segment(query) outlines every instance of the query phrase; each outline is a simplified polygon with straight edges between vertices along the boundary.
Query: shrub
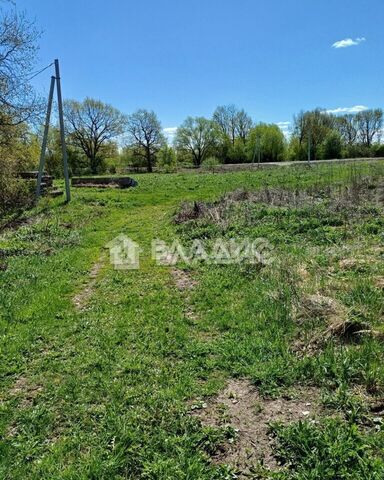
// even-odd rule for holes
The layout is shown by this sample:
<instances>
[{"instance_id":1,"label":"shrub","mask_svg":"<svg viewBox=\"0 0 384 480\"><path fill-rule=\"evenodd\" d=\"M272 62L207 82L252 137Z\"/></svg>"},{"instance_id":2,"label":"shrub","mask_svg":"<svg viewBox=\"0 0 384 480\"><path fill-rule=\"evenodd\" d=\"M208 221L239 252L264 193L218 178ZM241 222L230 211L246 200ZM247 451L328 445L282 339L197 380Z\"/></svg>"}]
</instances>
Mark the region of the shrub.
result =
<instances>
[{"instance_id":1,"label":"shrub","mask_svg":"<svg viewBox=\"0 0 384 480\"><path fill-rule=\"evenodd\" d=\"M210 156L203 161L203 167L204 167L213 172L214 172L215 167L220 164L219 160L215 157L214 156Z\"/></svg>"},{"instance_id":2,"label":"shrub","mask_svg":"<svg viewBox=\"0 0 384 480\"><path fill-rule=\"evenodd\" d=\"M335 131L331 131L326 137L323 144L321 146L320 150L320 154L321 158L326 159L336 159L341 158L342 154L342 141L339 133Z\"/></svg>"},{"instance_id":3,"label":"shrub","mask_svg":"<svg viewBox=\"0 0 384 480\"><path fill-rule=\"evenodd\" d=\"M159 167L163 170L168 173L176 171L177 165L177 161L176 154L173 148L165 144L160 150L157 155L157 163Z\"/></svg>"}]
</instances>

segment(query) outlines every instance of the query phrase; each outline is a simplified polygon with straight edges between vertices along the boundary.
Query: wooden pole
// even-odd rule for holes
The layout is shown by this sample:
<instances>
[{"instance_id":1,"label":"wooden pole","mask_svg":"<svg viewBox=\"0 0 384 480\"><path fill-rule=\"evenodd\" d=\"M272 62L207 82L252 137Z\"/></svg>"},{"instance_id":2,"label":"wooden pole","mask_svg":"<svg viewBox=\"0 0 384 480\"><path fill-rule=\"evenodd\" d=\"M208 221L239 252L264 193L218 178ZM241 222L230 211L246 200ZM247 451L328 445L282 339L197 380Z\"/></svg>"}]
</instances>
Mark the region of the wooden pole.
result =
<instances>
[{"instance_id":1,"label":"wooden pole","mask_svg":"<svg viewBox=\"0 0 384 480\"><path fill-rule=\"evenodd\" d=\"M59 114L59 119L61 140L63 161L64 169L64 173L66 192L66 199L67 203L70 202L71 197L70 194L70 187L69 180L68 163L67 152L65 138L65 132L64 121L63 108L61 88L59 62L56 58L55 63L56 80L57 88L57 94Z\"/></svg>"},{"instance_id":2,"label":"wooden pole","mask_svg":"<svg viewBox=\"0 0 384 480\"><path fill-rule=\"evenodd\" d=\"M45 125L44 128L44 132L40 158L39 168L37 180L36 196L38 200L41 193L41 188L42 176L44 171L45 165L45 157L46 149L48 138L49 129L51 114L53 100L55 81L55 77L52 75L49 94Z\"/></svg>"}]
</instances>

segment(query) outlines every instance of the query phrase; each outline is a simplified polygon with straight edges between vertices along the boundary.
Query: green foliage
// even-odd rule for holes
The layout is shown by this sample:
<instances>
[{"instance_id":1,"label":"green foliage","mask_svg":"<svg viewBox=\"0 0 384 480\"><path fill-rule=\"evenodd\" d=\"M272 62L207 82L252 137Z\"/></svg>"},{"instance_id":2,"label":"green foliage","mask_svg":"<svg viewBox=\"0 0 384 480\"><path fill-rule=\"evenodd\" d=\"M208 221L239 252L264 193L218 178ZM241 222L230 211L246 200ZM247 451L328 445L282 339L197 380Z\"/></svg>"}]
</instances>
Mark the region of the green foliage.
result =
<instances>
[{"instance_id":1,"label":"green foliage","mask_svg":"<svg viewBox=\"0 0 384 480\"><path fill-rule=\"evenodd\" d=\"M33 187L27 182L18 178L19 173L23 171L35 168L38 163L39 153L39 143L37 137L31 133L25 124L21 124L16 126L8 125L2 125L0 128L0 216L11 213L15 210L19 210L31 204L33 200Z\"/></svg>"},{"instance_id":2,"label":"green foliage","mask_svg":"<svg viewBox=\"0 0 384 480\"><path fill-rule=\"evenodd\" d=\"M153 170L153 166L156 160L156 156L158 152L166 143L161 124L154 111L149 111L144 109L140 109L127 117L126 128L128 146L132 149L135 157L143 157L145 160L147 170L150 174Z\"/></svg>"},{"instance_id":3,"label":"green foliage","mask_svg":"<svg viewBox=\"0 0 384 480\"><path fill-rule=\"evenodd\" d=\"M117 149L116 144L112 142L123 133L126 123L126 117L115 108L98 100L87 97L81 102L74 100L67 100L64 104L64 115L66 126L68 144L83 152L88 160L90 172L93 174L101 173L104 169L103 162L111 153L111 149L115 154ZM72 168L78 168L75 163Z\"/></svg>"},{"instance_id":4,"label":"green foliage","mask_svg":"<svg viewBox=\"0 0 384 480\"><path fill-rule=\"evenodd\" d=\"M259 156L260 151L261 162L265 162L267 161L272 162L281 161L285 159L286 145L284 134L277 125L271 124L263 124L261 123L252 129L250 133L247 145L248 157L248 161L252 161L254 159L257 163Z\"/></svg>"},{"instance_id":5,"label":"green foliage","mask_svg":"<svg viewBox=\"0 0 384 480\"><path fill-rule=\"evenodd\" d=\"M247 147L243 140L240 138L236 138L233 145L231 143L227 151L227 162L232 163L243 163L247 162Z\"/></svg>"},{"instance_id":6,"label":"green foliage","mask_svg":"<svg viewBox=\"0 0 384 480\"><path fill-rule=\"evenodd\" d=\"M157 157L157 165L166 172L168 173L176 171L177 165L177 158L175 150L171 146L165 145L158 151Z\"/></svg>"},{"instance_id":7,"label":"green foliage","mask_svg":"<svg viewBox=\"0 0 384 480\"><path fill-rule=\"evenodd\" d=\"M336 159L341 158L342 154L342 141L339 133L335 131L330 131L327 135L324 140L323 144L321 146L320 154L320 158L327 159Z\"/></svg>"},{"instance_id":8,"label":"green foliage","mask_svg":"<svg viewBox=\"0 0 384 480\"><path fill-rule=\"evenodd\" d=\"M300 142L299 138L295 137L297 136L292 136L289 143L287 153L287 159L291 161L303 161L308 159L308 148L306 144Z\"/></svg>"},{"instance_id":9,"label":"green foliage","mask_svg":"<svg viewBox=\"0 0 384 480\"><path fill-rule=\"evenodd\" d=\"M195 167L200 167L205 158L213 152L217 144L217 129L214 122L203 117L188 117L178 129L176 133L175 142L176 149L184 155L189 156L192 162Z\"/></svg>"},{"instance_id":10,"label":"green foliage","mask_svg":"<svg viewBox=\"0 0 384 480\"><path fill-rule=\"evenodd\" d=\"M279 442L277 450L278 455L282 462L289 464L289 468L273 478L284 480L292 479L299 480L313 480L320 479L324 480L345 479L358 480L363 479L378 480L384 477L384 460L380 451L380 442L384 441L383 433L376 435L361 432L356 425L345 422L340 419L330 419L319 425L315 425L308 422L300 422L286 427L275 425L273 430Z\"/></svg>"},{"instance_id":11,"label":"green foliage","mask_svg":"<svg viewBox=\"0 0 384 480\"><path fill-rule=\"evenodd\" d=\"M211 156L211 157L206 158L203 163L203 167L204 167L209 170L214 171L215 167L219 165L220 163L217 157L215 157Z\"/></svg>"}]
</instances>

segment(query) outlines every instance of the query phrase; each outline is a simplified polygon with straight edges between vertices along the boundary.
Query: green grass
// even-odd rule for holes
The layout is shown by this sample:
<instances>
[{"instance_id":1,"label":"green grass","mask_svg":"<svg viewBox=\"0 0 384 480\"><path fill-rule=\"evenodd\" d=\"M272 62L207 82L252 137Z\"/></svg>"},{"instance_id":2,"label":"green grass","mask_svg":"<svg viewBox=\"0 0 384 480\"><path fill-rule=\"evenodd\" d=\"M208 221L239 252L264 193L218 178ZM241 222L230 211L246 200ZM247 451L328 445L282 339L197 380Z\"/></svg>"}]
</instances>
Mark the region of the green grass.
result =
<instances>
[{"instance_id":1,"label":"green grass","mask_svg":"<svg viewBox=\"0 0 384 480\"><path fill-rule=\"evenodd\" d=\"M292 208L240 203L229 212L227 229L203 219L175 226L171 220L183 201L214 201L239 187L252 191L267 187L297 190L337 188L360 182L362 178L383 179L384 164L331 165L221 174L136 175L140 187L130 190L73 189L73 201L65 206L60 199L42 200L39 206L23 215L35 221L0 235L0 332L1 336L0 479L233 479L231 468L210 462L210 456L231 432L202 427L197 419L187 414L190 400L216 394L230 377L249 377L264 395L279 395L299 385L317 385L324 393L324 405L342 416L318 424L303 423L274 427L278 454L286 466L281 473L263 473L264 478L299 479L380 479L384 477L383 430L370 419L365 399L383 396L384 367L383 342L370 336L351 343L331 341L311 355L298 355L293 347L298 338L309 338L315 330L325 327L324 320L315 318L302 325L295 322L293 305L305 294L321 292L344 304L349 317L367 322L378 331L382 327L383 293L374 283L383 275L383 212L380 205L367 204L340 211L328 208L326 192L319 203ZM192 270L198 284L188 299L197 319L185 315L185 294L175 287L169 268L157 266L149 257L152 238L170 241L176 236L188 244L197 238L212 240L216 237L266 237L274 247L275 263L264 269L197 264ZM109 263L105 244L122 232L144 247L139 271L116 272ZM77 311L71 299L89 282L89 273L96 262L102 263L85 311ZM343 270L338 263L348 257L362 257L364 264ZM309 276L304 283L296 271L304 264Z\"/></svg>"}]
</instances>

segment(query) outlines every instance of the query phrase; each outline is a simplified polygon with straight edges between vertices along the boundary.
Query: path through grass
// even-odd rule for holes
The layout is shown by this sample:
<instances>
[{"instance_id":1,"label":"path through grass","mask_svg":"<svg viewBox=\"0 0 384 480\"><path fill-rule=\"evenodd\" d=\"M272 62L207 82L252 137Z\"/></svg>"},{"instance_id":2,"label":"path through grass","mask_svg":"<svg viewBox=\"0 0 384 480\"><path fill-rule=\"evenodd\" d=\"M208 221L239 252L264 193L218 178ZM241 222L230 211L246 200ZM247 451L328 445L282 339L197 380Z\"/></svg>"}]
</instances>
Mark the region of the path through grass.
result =
<instances>
[{"instance_id":1,"label":"path through grass","mask_svg":"<svg viewBox=\"0 0 384 480\"><path fill-rule=\"evenodd\" d=\"M317 424L301 423L286 427L274 426L280 460L292 462L293 468L270 474L259 467L252 478L364 478L381 479L384 473L382 424L373 422L367 402L381 400L383 379L383 343L369 336L356 344L344 345L334 342L307 355L294 349L300 331L307 336L312 327L295 323L292 305L299 292L314 293L321 290L346 305L349 309L379 329L382 316L382 291L374 284L383 276L382 249L382 217L367 215L361 227L322 221L320 212L294 210L288 222L278 211L254 209L250 227L239 210L230 222L228 232L218 232L215 225L201 221L175 226L171 220L180 203L187 200L211 201L238 188L255 190L267 185L295 189L348 183L365 175L377 177L383 174L383 164L348 166L324 166L311 169L194 175L139 175L139 188L130 191L74 190L74 202L64 207L58 200L42 205L27 214L37 221L13 230L6 230L1 235L0 310L1 345L0 476L5 479L232 479L237 466L212 461L220 445L236 441L236 432L227 426L216 428L202 426L197 416L190 415L191 403L206 402L224 387L228 378L247 378L265 397L293 393L299 385L322 389L325 404L342 415L333 421ZM276 246L277 264L259 272L230 267L197 266L192 274L198 283L188 295L177 286L169 268L156 266L149 256L153 237L169 241L177 236L187 243L202 236L206 238L218 234L265 236ZM144 247L140 271L115 271L109 263L105 244L122 232ZM345 272L337 267L343 247L347 256L359 248L366 261L363 271L353 267ZM89 275L94 265L99 264L83 309L72 301L90 283ZM302 286L293 269L304 265L310 279ZM323 457L310 452L326 449L329 453ZM368 254L375 256L375 262L367 262Z\"/></svg>"}]
</instances>

